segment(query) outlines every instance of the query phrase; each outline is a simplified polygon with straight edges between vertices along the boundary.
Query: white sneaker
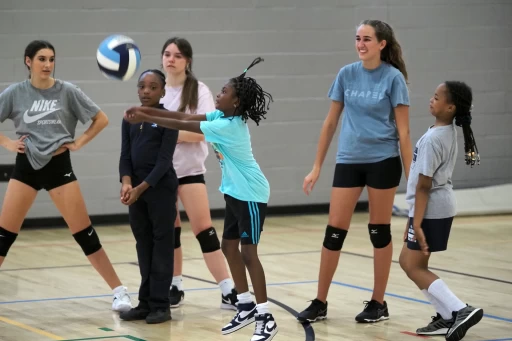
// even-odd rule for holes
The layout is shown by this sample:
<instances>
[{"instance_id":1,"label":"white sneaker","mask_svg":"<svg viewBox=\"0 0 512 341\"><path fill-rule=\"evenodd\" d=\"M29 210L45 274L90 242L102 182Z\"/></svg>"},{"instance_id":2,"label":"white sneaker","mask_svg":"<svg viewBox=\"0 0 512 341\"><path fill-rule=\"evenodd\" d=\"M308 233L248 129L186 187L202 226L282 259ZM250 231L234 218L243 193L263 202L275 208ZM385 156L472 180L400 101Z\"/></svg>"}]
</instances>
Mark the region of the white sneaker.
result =
<instances>
[{"instance_id":1,"label":"white sneaker","mask_svg":"<svg viewBox=\"0 0 512 341\"><path fill-rule=\"evenodd\" d=\"M133 308L130 297L125 286L122 291L118 293L114 293L112 306L112 310L115 311L121 312L128 311Z\"/></svg>"}]
</instances>

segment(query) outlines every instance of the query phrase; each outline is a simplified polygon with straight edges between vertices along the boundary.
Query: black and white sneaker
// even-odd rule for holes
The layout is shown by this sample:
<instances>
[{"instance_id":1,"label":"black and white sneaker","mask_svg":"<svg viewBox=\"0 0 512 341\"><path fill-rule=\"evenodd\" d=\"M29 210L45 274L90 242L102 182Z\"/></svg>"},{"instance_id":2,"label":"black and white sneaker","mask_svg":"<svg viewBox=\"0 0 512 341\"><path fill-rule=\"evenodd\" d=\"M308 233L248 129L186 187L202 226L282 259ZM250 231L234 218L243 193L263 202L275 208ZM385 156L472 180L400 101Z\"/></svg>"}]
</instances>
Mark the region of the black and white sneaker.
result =
<instances>
[{"instance_id":1,"label":"black and white sneaker","mask_svg":"<svg viewBox=\"0 0 512 341\"><path fill-rule=\"evenodd\" d=\"M176 308L180 306L184 299L185 295L184 291L180 290L179 291L177 286L171 286L170 293L169 292L170 300L170 308Z\"/></svg>"},{"instance_id":2,"label":"black and white sneaker","mask_svg":"<svg viewBox=\"0 0 512 341\"><path fill-rule=\"evenodd\" d=\"M473 307L468 305L464 308L458 311L452 313L454 320L455 321L444 338L448 341L458 341L462 339L470 328L480 322L482 318L484 313L483 309Z\"/></svg>"},{"instance_id":3,"label":"black and white sneaker","mask_svg":"<svg viewBox=\"0 0 512 341\"><path fill-rule=\"evenodd\" d=\"M389 314L386 301L382 304L374 300L369 301L364 301L365 305L364 311L357 315L355 319L357 322L364 323L372 323L390 319L389 318Z\"/></svg>"},{"instance_id":4,"label":"black and white sneaker","mask_svg":"<svg viewBox=\"0 0 512 341\"><path fill-rule=\"evenodd\" d=\"M229 334L238 330L254 322L255 322L256 308L256 304L253 302L249 303L238 303L238 310L236 314L233 318L231 322L226 325L222 328L222 334L224 335Z\"/></svg>"},{"instance_id":5,"label":"black and white sneaker","mask_svg":"<svg viewBox=\"0 0 512 341\"><path fill-rule=\"evenodd\" d=\"M273 314L256 314L255 317L256 324L255 331L250 341L268 341L272 340L277 333L278 329L277 325L272 315Z\"/></svg>"},{"instance_id":6,"label":"black and white sneaker","mask_svg":"<svg viewBox=\"0 0 512 341\"><path fill-rule=\"evenodd\" d=\"M432 316L432 321L425 327L419 328L416 330L416 334L421 335L447 335L449 328L453 325L454 319L447 320L442 317L438 312L436 316Z\"/></svg>"},{"instance_id":7,"label":"black and white sneaker","mask_svg":"<svg viewBox=\"0 0 512 341\"><path fill-rule=\"evenodd\" d=\"M237 311L238 298L237 297L237 291L234 289L232 289L231 293L225 296L223 295L222 294L221 309L229 310L233 310Z\"/></svg>"},{"instance_id":8,"label":"black and white sneaker","mask_svg":"<svg viewBox=\"0 0 512 341\"><path fill-rule=\"evenodd\" d=\"M310 322L314 322L318 320L322 320L327 318L327 314L328 302L324 303L321 301L315 298L309 306L305 310L298 314L297 319L300 323Z\"/></svg>"}]
</instances>

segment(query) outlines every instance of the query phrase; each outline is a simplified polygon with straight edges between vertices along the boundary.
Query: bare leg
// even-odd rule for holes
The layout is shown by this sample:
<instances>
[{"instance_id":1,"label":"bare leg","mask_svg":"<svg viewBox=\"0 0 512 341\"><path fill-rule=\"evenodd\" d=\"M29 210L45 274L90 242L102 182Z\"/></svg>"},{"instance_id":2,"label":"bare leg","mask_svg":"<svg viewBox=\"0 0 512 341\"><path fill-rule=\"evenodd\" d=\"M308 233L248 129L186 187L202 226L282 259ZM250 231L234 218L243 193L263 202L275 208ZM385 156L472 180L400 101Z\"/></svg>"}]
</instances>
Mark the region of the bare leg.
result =
<instances>
[{"instance_id":1,"label":"bare leg","mask_svg":"<svg viewBox=\"0 0 512 341\"><path fill-rule=\"evenodd\" d=\"M19 233L23 222L37 195L37 191L33 188L15 179L8 180L9 181L4 199L2 209L0 215L0 227L1 227L10 232L17 234ZM0 266L3 264L5 257L0 257Z\"/></svg>"}]
</instances>

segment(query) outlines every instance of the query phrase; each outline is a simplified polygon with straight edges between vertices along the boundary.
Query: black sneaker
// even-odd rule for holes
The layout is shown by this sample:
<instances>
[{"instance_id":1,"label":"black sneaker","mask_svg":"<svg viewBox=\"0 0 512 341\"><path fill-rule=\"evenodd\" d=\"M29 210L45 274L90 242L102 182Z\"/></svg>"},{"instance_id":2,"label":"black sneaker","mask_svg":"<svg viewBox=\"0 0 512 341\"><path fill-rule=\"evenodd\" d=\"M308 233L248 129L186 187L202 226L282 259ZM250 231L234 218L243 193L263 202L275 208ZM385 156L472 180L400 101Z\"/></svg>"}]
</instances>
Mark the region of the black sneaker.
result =
<instances>
[{"instance_id":1,"label":"black sneaker","mask_svg":"<svg viewBox=\"0 0 512 341\"><path fill-rule=\"evenodd\" d=\"M253 302L249 303L238 303L238 311L231 321L231 322L222 328L222 334L224 335L229 334L238 330L254 322L255 322L256 308L256 304Z\"/></svg>"},{"instance_id":2,"label":"black sneaker","mask_svg":"<svg viewBox=\"0 0 512 341\"><path fill-rule=\"evenodd\" d=\"M232 289L231 293L225 296L223 295L222 294L221 309L231 310L233 310L237 311L238 298L237 297L237 291L234 289Z\"/></svg>"},{"instance_id":3,"label":"black sneaker","mask_svg":"<svg viewBox=\"0 0 512 341\"><path fill-rule=\"evenodd\" d=\"M364 323L371 323L378 322L384 320L389 320L389 314L386 301L382 304L374 300L370 301L364 301L365 305L364 311L357 315L355 319L357 322Z\"/></svg>"},{"instance_id":4,"label":"black sneaker","mask_svg":"<svg viewBox=\"0 0 512 341\"><path fill-rule=\"evenodd\" d=\"M183 302L185 294L184 291L178 290L177 286L171 286L170 293L169 292L170 300L170 308L175 308L179 307L182 302Z\"/></svg>"},{"instance_id":5,"label":"black sneaker","mask_svg":"<svg viewBox=\"0 0 512 341\"><path fill-rule=\"evenodd\" d=\"M136 307L129 310L130 311L121 312L119 316L122 320L127 321L145 320L147 316L148 316L150 312L149 309L141 309L140 307Z\"/></svg>"},{"instance_id":6,"label":"black sneaker","mask_svg":"<svg viewBox=\"0 0 512 341\"><path fill-rule=\"evenodd\" d=\"M149 324L156 324L165 322L171 320L172 318L171 319L170 309L158 309L157 311L151 312L149 314L146 318L146 323Z\"/></svg>"},{"instance_id":7,"label":"black sneaker","mask_svg":"<svg viewBox=\"0 0 512 341\"><path fill-rule=\"evenodd\" d=\"M458 311L452 313L454 320L453 324L446 335L445 339L448 341L458 341L462 339L470 328L480 322L484 314L483 309L479 308L472 307L468 305L464 308Z\"/></svg>"},{"instance_id":8,"label":"black sneaker","mask_svg":"<svg viewBox=\"0 0 512 341\"><path fill-rule=\"evenodd\" d=\"M314 322L318 320L322 320L327 318L327 314L328 302L324 303L321 301L315 298L309 306L305 310L298 314L297 319L300 323L310 322Z\"/></svg>"},{"instance_id":9,"label":"black sneaker","mask_svg":"<svg viewBox=\"0 0 512 341\"><path fill-rule=\"evenodd\" d=\"M256 324L255 331L250 341L271 341L278 331L278 328L272 315L273 314L266 314L256 314L255 317Z\"/></svg>"},{"instance_id":10,"label":"black sneaker","mask_svg":"<svg viewBox=\"0 0 512 341\"><path fill-rule=\"evenodd\" d=\"M432 316L432 320L426 327L420 328L416 330L416 334L421 335L447 335L449 328L453 325L454 319L447 320L442 317L438 312L436 316Z\"/></svg>"}]
</instances>

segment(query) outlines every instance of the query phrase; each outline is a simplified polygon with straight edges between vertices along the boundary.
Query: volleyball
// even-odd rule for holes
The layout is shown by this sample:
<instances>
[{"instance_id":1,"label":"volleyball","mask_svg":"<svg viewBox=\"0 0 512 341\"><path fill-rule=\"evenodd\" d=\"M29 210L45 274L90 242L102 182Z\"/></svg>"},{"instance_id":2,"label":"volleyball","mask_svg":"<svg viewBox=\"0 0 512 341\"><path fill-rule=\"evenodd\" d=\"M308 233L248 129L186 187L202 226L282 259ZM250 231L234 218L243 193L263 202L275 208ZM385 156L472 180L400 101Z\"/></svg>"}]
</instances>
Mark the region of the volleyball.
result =
<instances>
[{"instance_id":1,"label":"volleyball","mask_svg":"<svg viewBox=\"0 0 512 341\"><path fill-rule=\"evenodd\" d=\"M139 49L132 38L122 35L111 35L101 42L97 50L97 62L100 70L106 78L111 79L125 81L129 80L136 73L140 66L141 56Z\"/></svg>"}]
</instances>

